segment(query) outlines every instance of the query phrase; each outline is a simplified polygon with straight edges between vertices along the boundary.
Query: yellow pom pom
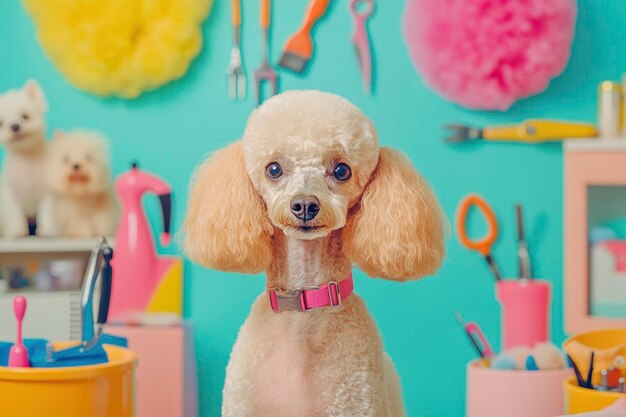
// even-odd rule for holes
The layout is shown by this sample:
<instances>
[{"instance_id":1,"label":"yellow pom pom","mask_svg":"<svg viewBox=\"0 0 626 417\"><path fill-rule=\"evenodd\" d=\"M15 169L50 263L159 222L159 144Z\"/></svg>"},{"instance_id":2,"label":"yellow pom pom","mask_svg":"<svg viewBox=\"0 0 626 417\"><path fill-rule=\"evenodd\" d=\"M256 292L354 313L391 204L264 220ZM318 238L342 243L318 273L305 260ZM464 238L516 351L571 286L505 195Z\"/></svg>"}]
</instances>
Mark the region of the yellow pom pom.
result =
<instances>
[{"instance_id":1,"label":"yellow pom pom","mask_svg":"<svg viewBox=\"0 0 626 417\"><path fill-rule=\"evenodd\" d=\"M202 44L201 22L208 16L213 0L22 0L38 28L38 38L44 50L70 83L79 88L101 96L116 96L124 98L135 98L143 92L155 89L184 75L193 59L199 54Z\"/></svg>"}]
</instances>

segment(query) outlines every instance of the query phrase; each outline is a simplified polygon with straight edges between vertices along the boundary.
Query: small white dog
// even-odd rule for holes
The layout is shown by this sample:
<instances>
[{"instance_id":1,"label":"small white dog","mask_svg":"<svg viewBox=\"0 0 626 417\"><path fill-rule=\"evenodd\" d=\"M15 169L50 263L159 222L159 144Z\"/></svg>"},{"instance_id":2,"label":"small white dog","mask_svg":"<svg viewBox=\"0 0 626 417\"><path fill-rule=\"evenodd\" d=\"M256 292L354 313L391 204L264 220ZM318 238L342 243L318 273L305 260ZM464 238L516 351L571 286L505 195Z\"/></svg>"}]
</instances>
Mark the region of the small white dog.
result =
<instances>
[{"instance_id":1,"label":"small white dog","mask_svg":"<svg viewBox=\"0 0 626 417\"><path fill-rule=\"evenodd\" d=\"M96 133L80 130L69 132L55 132L53 139L49 144L47 166L47 192L41 205L40 216L40 234L46 236L69 236L73 237L110 236L115 232L118 214L109 165L109 158L105 139Z\"/></svg>"},{"instance_id":2,"label":"small white dog","mask_svg":"<svg viewBox=\"0 0 626 417\"><path fill-rule=\"evenodd\" d=\"M38 208L45 189L44 170L46 149L45 134L46 127L44 115L47 110L47 104L42 90L35 81L30 80L20 90L9 90L0 96L0 143L5 147L5 153L0 190L2 195L0 206L3 234L8 237L19 237L34 233Z\"/></svg>"}]
</instances>

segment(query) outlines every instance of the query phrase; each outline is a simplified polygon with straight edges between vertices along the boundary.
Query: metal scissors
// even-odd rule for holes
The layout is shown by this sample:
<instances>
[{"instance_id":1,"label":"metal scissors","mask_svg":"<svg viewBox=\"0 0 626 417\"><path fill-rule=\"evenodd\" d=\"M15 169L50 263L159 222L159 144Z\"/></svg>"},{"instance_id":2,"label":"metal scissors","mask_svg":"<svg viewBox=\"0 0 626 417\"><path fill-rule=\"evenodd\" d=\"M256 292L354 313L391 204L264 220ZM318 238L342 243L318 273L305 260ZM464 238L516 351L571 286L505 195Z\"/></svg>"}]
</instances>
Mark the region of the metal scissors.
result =
<instances>
[{"instance_id":1,"label":"metal scissors","mask_svg":"<svg viewBox=\"0 0 626 417\"><path fill-rule=\"evenodd\" d=\"M359 61L360 69L363 78L364 86L366 92L371 92L372 78L372 58L369 34L367 30L367 23L374 9L374 0L350 0L350 9L353 15L355 25L355 29L352 37L352 41L355 47L357 57Z\"/></svg>"},{"instance_id":2,"label":"metal scissors","mask_svg":"<svg viewBox=\"0 0 626 417\"><path fill-rule=\"evenodd\" d=\"M476 194L470 194L463 199L460 204L457 213L457 219L456 230L462 245L468 249L476 251L483 255L497 282L501 279L501 275L498 267L492 255L491 250L498 236L498 227L495 215L492 209L486 201L480 196ZM467 219L470 210L472 206L476 206L485 216L487 223L487 232L485 236L476 240L469 239L466 227Z\"/></svg>"}]
</instances>

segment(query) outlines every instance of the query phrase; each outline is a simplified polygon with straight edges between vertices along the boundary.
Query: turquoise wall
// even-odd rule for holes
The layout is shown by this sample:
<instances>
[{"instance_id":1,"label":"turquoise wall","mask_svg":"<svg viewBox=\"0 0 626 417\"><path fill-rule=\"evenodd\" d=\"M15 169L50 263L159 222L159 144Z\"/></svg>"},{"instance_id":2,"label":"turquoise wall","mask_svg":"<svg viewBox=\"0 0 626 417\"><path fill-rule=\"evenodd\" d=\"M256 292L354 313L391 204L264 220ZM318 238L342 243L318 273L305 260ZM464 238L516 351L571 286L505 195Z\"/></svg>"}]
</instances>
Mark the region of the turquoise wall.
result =
<instances>
[{"instance_id":1,"label":"turquoise wall","mask_svg":"<svg viewBox=\"0 0 626 417\"><path fill-rule=\"evenodd\" d=\"M451 217L460 198L470 191L480 192L492 203L498 215L502 234L494 254L505 274L516 274L514 219L514 203L523 202L536 275L551 280L554 286L553 337L559 343L564 337L562 307L562 154L560 145L484 145L451 147L441 143L442 124L459 121L478 124L511 122L533 117L543 117L595 121L597 83L604 79L618 79L626 66L626 2L615 0L582 0L571 62L564 74L553 82L546 93L521 102L504 114L467 111L444 101L426 87L412 67L400 32L404 1L380 1L371 26L378 71L375 96L364 95L350 39L353 24L345 1L335 1L316 33L317 47L315 61L306 79L281 73L282 89L317 88L345 96L361 107L377 124L383 144L403 149L431 182L447 214ZM142 167L168 179L176 190L175 226L180 226L184 215L188 178L202 156L240 137L249 112L255 107L252 88L244 104L227 100L225 72L231 40L228 1L217 0L211 16L204 25L205 47L185 78L135 101L102 100L78 91L66 83L43 53L34 36L34 27L18 1L4 1L0 7L0 91L19 86L31 76L41 81L50 102L49 129L83 127L100 130L111 138L114 172L121 173L132 159L139 159ZM454 320L454 310L481 324L491 341L499 340L499 308L495 300L492 279L481 258L461 248L453 235L448 242L448 259L438 276L418 282L398 284L356 275L357 292L364 297L383 334L386 349L394 359L401 374L408 411L412 417L459 416L464 414L465 365L474 355ZM264 289L263 278L220 273L186 264L185 315L195 321L199 371L201 417L219 416L222 385L230 348L254 298ZM300 20L306 1L275 0L273 59L278 60L283 42ZM260 57L257 2L245 1L243 50L249 77ZM147 204L154 220L159 218L155 203Z\"/></svg>"}]
</instances>

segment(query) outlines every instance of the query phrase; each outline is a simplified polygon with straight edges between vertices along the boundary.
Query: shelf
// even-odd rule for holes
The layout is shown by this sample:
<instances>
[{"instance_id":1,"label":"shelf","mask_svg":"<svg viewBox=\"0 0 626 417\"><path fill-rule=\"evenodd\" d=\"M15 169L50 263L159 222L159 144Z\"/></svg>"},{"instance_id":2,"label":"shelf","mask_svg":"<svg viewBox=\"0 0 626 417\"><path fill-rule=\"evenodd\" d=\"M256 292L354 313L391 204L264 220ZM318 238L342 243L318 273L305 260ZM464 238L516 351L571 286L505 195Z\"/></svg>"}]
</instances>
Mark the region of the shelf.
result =
<instances>
[{"instance_id":1,"label":"shelf","mask_svg":"<svg viewBox=\"0 0 626 417\"><path fill-rule=\"evenodd\" d=\"M582 138L584 139L576 138L568 139L564 141L564 148L566 152L593 152L622 151L626 151L626 137L617 137L615 138Z\"/></svg>"},{"instance_id":2,"label":"shelf","mask_svg":"<svg viewBox=\"0 0 626 417\"><path fill-rule=\"evenodd\" d=\"M54 253L89 252L95 247L100 238L55 238L33 237L25 237L23 238L0 239L0 254L5 253ZM109 245L114 246L114 238L107 238Z\"/></svg>"}]
</instances>

